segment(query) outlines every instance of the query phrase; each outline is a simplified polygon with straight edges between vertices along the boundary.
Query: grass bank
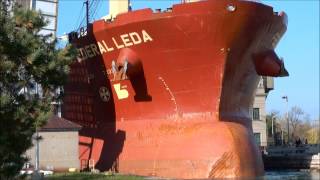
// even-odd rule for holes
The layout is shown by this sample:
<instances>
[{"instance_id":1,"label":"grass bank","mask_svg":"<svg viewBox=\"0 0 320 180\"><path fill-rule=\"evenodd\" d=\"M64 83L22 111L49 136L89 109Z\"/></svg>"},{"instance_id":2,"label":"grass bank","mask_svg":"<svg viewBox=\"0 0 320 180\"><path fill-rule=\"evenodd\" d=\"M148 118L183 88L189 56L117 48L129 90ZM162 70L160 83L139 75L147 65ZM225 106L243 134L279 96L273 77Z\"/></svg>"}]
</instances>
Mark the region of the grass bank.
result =
<instances>
[{"instance_id":1,"label":"grass bank","mask_svg":"<svg viewBox=\"0 0 320 180\"><path fill-rule=\"evenodd\" d=\"M123 175L115 174L113 175L101 173L58 173L51 175L44 178L46 180L143 180L144 178L139 176L129 175Z\"/></svg>"}]
</instances>

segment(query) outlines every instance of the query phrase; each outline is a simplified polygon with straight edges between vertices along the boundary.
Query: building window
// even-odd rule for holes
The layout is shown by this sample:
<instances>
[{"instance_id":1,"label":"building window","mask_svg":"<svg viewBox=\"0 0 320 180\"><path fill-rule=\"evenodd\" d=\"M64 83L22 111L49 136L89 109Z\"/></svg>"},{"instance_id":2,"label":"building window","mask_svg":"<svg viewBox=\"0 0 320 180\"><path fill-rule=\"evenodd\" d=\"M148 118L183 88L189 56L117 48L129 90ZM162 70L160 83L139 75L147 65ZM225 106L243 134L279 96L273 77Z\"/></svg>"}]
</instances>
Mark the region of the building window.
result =
<instances>
[{"instance_id":1,"label":"building window","mask_svg":"<svg viewBox=\"0 0 320 180\"><path fill-rule=\"evenodd\" d=\"M254 137L257 145L260 146L261 146L261 138L260 140L261 136L260 138L261 134L262 133L254 133Z\"/></svg>"},{"instance_id":2,"label":"building window","mask_svg":"<svg viewBox=\"0 0 320 180\"><path fill-rule=\"evenodd\" d=\"M260 117L259 108L253 108L253 111L252 116L253 120L260 120Z\"/></svg>"}]
</instances>

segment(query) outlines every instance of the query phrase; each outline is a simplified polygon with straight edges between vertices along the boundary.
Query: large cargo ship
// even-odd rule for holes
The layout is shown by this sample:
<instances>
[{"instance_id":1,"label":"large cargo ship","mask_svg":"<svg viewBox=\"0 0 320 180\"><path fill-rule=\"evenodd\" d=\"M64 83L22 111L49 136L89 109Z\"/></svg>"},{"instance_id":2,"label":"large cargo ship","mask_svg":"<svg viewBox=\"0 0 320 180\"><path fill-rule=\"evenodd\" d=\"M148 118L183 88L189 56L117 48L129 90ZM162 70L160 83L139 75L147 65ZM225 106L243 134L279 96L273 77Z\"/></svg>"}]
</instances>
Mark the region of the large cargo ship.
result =
<instances>
[{"instance_id":1,"label":"large cargo ship","mask_svg":"<svg viewBox=\"0 0 320 180\"><path fill-rule=\"evenodd\" d=\"M285 13L274 12L273 8L257 2L228 0L206 0L195 2L186 2L174 5L164 11L147 9L124 12L120 4L126 1L113 1L119 12L88 25L87 31L81 35L70 33L69 37L79 50L78 61L72 64L68 82L64 87L65 93L62 117L82 125L79 142L79 158L84 166L93 166L101 171L113 170L123 173L151 176L181 178L256 177L264 174L261 155L254 141L249 111L252 105L256 89L260 76L283 76L287 74L282 62L274 52L274 48L287 28L287 18Z\"/></svg>"}]
</instances>

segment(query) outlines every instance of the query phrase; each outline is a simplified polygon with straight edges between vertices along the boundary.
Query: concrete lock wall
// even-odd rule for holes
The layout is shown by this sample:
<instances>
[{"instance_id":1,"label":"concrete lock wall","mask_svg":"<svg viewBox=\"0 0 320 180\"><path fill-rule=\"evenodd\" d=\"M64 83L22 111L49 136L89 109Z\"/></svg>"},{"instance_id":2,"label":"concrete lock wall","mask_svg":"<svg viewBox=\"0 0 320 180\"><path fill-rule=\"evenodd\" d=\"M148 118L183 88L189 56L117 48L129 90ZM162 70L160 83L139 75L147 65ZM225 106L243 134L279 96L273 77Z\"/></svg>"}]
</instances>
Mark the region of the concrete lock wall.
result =
<instances>
[{"instance_id":1,"label":"concrete lock wall","mask_svg":"<svg viewBox=\"0 0 320 180\"><path fill-rule=\"evenodd\" d=\"M79 170L80 166L78 155L78 131L71 131L67 132L38 132L42 139L39 144L39 164L40 169L58 171L66 171L70 168L75 168ZM34 146L25 153L30 159L30 163L35 166L35 159L36 151L35 147L36 143L34 142Z\"/></svg>"}]
</instances>

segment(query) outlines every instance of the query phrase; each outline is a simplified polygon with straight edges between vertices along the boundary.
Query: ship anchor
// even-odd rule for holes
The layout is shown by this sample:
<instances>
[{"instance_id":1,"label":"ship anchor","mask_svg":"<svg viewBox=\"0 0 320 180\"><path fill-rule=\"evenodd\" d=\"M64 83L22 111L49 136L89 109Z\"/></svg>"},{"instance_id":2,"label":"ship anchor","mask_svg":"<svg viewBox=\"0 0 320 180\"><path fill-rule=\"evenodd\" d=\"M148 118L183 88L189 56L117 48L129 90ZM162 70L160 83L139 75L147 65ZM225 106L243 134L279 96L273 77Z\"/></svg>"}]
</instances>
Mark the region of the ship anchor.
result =
<instances>
[{"instance_id":1,"label":"ship anchor","mask_svg":"<svg viewBox=\"0 0 320 180\"><path fill-rule=\"evenodd\" d=\"M127 73L128 64L128 60L126 59L123 65L118 65L113 59L112 64L112 70L113 76L114 76L112 81L116 81L129 79L128 78L128 77L126 73Z\"/></svg>"}]
</instances>

